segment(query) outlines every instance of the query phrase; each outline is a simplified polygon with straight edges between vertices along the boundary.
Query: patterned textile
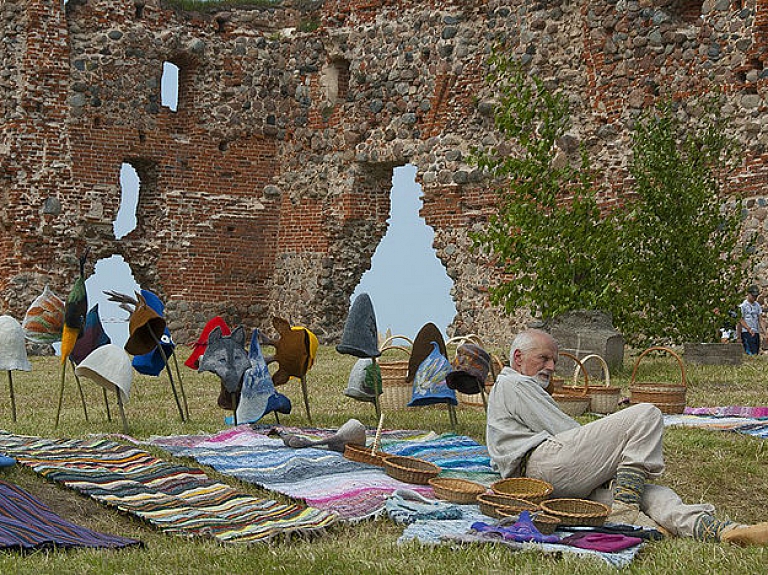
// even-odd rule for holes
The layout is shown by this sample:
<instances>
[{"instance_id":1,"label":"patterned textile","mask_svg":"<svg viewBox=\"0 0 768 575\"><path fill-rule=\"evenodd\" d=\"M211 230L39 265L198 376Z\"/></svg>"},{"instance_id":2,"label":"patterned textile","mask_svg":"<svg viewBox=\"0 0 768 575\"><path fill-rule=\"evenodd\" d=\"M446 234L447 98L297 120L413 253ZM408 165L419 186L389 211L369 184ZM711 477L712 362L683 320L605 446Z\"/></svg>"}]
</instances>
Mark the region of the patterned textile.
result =
<instances>
[{"instance_id":1,"label":"patterned textile","mask_svg":"<svg viewBox=\"0 0 768 575\"><path fill-rule=\"evenodd\" d=\"M56 514L42 502L18 486L0 480L0 549L10 549L29 550L55 547L66 548L86 547L93 548L119 548L144 545L139 540L96 532L69 522Z\"/></svg>"},{"instance_id":2,"label":"patterned textile","mask_svg":"<svg viewBox=\"0 0 768 575\"><path fill-rule=\"evenodd\" d=\"M757 407L743 406L723 406L719 407L686 407L684 411L685 415L709 415L717 417L736 417L760 419L768 419L768 406Z\"/></svg>"},{"instance_id":3,"label":"patterned textile","mask_svg":"<svg viewBox=\"0 0 768 575\"><path fill-rule=\"evenodd\" d=\"M768 439L768 421L764 418L736 417L709 415L691 415L684 414L680 415L664 415L664 426L677 426L696 427L704 429L735 432L747 435Z\"/></svg>"},{"instance_id":4,"label":"patterned textile","mask_svg":"<svg viewBox=\"0 0 768 575\"><path fill-rule=\"evenodd\" d=\"M337 517L327 512L300 505L287 505L245 494L229 486L209 479L202 470L172 464L159 459L144 451L103 439L79 440L46 439L0 433L0 449L47 478L61 483L96 500L137 516L166 532L179 535L211 537L222 543L247 543L265 541L277 535L294 532L309 533L319 531L334 523Z\"/></svg>"},{"instance_id":5,"label":"patterned textile","mask_svg":"<svg viewBox=\"0 0 768 575\"><path fill-rule=\"evenodd\" d=\"M386 497L398 489L407 488L432 497L432 487L407 484L389 477L381 468L348 460L338 453L316 448L293 449L285 446L280 438L265 435L274 428L239 426L212 436L176 436L151 438L149 443L167 450L177 456L190 457L221 472L293 498L299 499L314 507L337 513L341 518L352 521L378 515L384 508ZM418 431L384 430L381 435L382 449L390 454L415 456L432 462L444 468L448 476L461 476L487 483L500 477L492 471L487 449L470 438L452 434L438 435ZM281 431L316 441L331 436L337 430L279 427ZM367 430L369 437L375 436L375 430Z\"/></svg>"}]
</instances>

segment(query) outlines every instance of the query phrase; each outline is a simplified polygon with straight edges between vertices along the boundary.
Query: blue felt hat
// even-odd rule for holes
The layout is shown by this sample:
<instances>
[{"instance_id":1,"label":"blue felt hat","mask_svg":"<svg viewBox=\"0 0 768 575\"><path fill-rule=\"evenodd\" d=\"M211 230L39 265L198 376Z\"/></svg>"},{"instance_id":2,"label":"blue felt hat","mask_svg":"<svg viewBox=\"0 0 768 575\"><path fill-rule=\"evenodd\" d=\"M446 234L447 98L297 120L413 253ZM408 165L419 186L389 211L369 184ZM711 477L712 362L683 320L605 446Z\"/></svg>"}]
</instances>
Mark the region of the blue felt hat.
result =
<instances>
[{"instance_id":1,"label":"blue felt hat","mask_svg":"<svg viewBox=\"0 0 768 575\"><path fill-rule=\"evenodd\" d=\"M440 351L438 342L431 342L432 350L419 366L414 377L411 402L407 403L408 407L430 405L440 403L449 403L456 406L458 402L454 390L449 388L446 382L446 377L451 371L451 365L449 361Z\"/></svg>"},{"instance_id":2,"label":"blue felt hat","mask_svg":"<svg viewBox=\"0 0 768 575\"><path fill-rule=\"evenodd\" d=\"M133 357L132 364L136 371L143 374L153 376L158 376L165 367L165 362L163 356L164 352L166 358L170 357L175 348L175 344L172 339L167 325L160 340L163 350L162 354L156 345L153 350L145 354ZM148 290L142 289L141 294L144 298L148 306L162 318L164 313L164 305L157 295Z\"/></svg>"},{"instance_id":3,"label":"blue felt hat","mask_svg":"<svg viewBox=\"0 0 768 575\"><path fill-rule=\"evenodd\" d=\"M5 467L9 467L15 465L16 461L14 458L10 457L0 454L0 468Z\"/></svg>"},{"instance_id":4,"label":"blue felt hat","mask_svg":"<svg viewBox=\"0 0 768 575\"><path fill-rule=\"evenodd\" d=\"M254 329L252 336L248 355L251 367L246 370L243 376L243 381L236 413L238 423L253 423L258 421L268 413L275 411L282 413L290 413L292 407L289 399L276 391L258 340L258 329Z\"/></svg>"}]
</instances>

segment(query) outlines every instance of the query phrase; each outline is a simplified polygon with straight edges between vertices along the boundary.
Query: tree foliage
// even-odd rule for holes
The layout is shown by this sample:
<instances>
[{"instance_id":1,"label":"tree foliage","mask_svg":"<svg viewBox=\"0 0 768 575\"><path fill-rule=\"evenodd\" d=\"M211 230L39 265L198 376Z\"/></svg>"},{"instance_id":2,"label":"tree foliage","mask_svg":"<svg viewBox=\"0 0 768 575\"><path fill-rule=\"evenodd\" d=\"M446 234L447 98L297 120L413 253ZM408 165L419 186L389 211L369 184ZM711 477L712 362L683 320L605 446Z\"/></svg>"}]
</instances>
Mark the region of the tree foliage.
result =
<instances>
[{"instance_id":1,"label":"tree foliage","mask_svg":"<svg viewBox=\"0 0 768 575\"><path fill-rule=\"evenodd\" d=\"M563 94L550 91L540 79L526 74L516 63L501 55L494 55L491 62L493 71L490 80L500 93L495 119L496 127L516 148L514 153L494 149L474 154L474 161L500 183L498 191L498 211L491 216L487 228L473 236L476 245L493 253L502 272L512 278L491 289L492 301L503 305L508 312L520 307L527 307L545 319L573 309L606 309L610 303L610 286L616 263L616 231L613 218L602 218L596 199L595 178L588 156L583 153L576 168L567 162L555 164L557 145L570 126L569 106Z\"/></svg>"},{"instance_id":2,"label":"tree foliage","mask_svg":"<svg viewBox=\"0 0 768 575\"><path fill-rule=\"evenodd\" d=\"M541 319L580 309L598 309L611 313L617 326L630 338L672 342L716 340L717 330L738 301L749 259L740 245L740 203L732 202L728 208L722 193L722 178L733 166L738 154L714 99L704 99L695 122L682 122L671 102L642 113L633 130L630 172L633 181L622 195L629 199L622 207L602 212L596 198L600 179L583 149L578 162L555 161L559 144L570 127L570 110L564 93L550 90L542 80L529 74L505 54L493 54L489 79L499 94L494 123L506 144L474 153L473 159L498 185L498 203L485 228L472 236L475 246L490 253L504 280L491 289L492 302L503 305L507 312L526 306Z\"/></svg>"}]
</instances>

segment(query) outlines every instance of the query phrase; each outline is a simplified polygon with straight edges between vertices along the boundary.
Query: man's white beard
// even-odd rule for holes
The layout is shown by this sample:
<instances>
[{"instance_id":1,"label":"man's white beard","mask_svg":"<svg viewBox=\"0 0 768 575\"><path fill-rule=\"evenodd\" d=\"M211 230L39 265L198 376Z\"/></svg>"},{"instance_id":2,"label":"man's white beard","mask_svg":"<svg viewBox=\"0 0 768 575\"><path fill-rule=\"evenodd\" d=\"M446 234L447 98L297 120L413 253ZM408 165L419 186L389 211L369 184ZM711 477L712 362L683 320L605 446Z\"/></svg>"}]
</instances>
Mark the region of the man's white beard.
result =
<instances>
[{"instance_id":1,"label":"man's white beard","mask_svg":"<svg viewBox=\"0 0 768 575\"><path fill-rule=\"evenodd\" d=\"M549 376L540 372L533 377L541 387L545 389L550 385L551 375Z\"/></svg>"}]
</instances>

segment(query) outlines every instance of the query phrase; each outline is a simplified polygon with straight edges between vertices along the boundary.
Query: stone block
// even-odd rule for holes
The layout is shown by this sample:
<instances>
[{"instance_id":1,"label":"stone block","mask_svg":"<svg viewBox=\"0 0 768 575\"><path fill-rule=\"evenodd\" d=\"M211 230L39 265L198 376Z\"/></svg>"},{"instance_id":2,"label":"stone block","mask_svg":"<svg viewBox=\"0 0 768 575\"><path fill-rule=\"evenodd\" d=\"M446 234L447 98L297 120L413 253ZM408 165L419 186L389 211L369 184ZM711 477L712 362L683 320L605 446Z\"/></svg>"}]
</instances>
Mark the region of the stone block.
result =
<instances>
[{"instance_id":1,"label":"stone block","mask_svg":"<svg viewBox=\"0 0 768 575\"><path fill-rule=\"evenodd\" d=\"M612 326L612 319L610 315L599 311L575 311L553 318L545 327L558 343L561 351L565 351L574 355L580 359L591 354L597 354L604 359L611 373L623 367L625 338ZM597 361L589 361L585 366L590 378L602 379L602 364ZM576 364L567 357L562 357L559 363L558 372L562 374L572 374Z\"/></svg>"},{"instance_id":2,"label":"stone block","mask_svg":"<svg viewBox=\"0 0 768 575\"><path fill-rule=\"evenodd\" d=\"M684 346L684 360L688 363L700 365L741 365L743 357L743 346L739 343L686 343Z\"/></svg>"}]
</instances>

